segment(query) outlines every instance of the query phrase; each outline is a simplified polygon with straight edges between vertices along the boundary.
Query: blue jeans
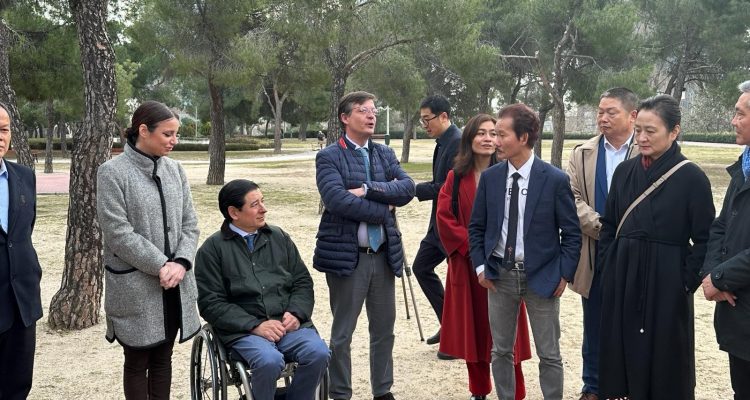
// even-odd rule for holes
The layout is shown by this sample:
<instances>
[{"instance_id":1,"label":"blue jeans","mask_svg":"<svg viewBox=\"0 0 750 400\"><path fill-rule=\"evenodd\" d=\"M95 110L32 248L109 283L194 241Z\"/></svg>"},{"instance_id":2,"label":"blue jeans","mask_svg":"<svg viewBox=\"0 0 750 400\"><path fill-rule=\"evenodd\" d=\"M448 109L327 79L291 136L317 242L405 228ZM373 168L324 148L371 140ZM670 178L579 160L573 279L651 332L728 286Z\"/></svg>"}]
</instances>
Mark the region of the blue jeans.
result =
<instances>
[{"instance_id":1,"label":"blue jeans","mask_svg":"<svg viewBox=\"0 0 750 400\"><path fill-rule=\"evenodd\" d=\"M273 400L276 389L276 382L279 378L285 366L286 360L298 363L292 382L286 393L286 400L308 400L314 398L317 386L325 373L330 355L328 348L315 330L310 328L303 328L296 331L288 333L275 343L260 336L252 335L244 336L231 344L231 349L239 354L247 363L251 371L252 395L259 400Z\"/></svg>"},{"instance_id":2,"label":"blue jeans","mask_svg":"<svg viewBox=\"0 0 750 400\"><path fill-rule=\"evenodd\" d=\"M583 311L583 342L582 347L583 367L582 376L583 384L582 392L585 393L599 394L599 343L601 312L601 291L600 277L597 273L592 281L588 299L582 297Z\"/></svg>"}]
</instances>

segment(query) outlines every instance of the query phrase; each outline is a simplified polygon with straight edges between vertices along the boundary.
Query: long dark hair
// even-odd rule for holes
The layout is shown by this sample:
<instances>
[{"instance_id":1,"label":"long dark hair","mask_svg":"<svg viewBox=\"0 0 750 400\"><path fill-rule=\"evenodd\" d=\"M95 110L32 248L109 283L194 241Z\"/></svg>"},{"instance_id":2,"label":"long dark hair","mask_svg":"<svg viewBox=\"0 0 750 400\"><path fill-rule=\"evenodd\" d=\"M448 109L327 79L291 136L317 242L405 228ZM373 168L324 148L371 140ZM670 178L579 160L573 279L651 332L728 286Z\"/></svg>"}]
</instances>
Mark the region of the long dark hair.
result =
<instances>
[{"instance_id":1,"label":"long dark hair","mask_svg":"<svg viewBox=\"0 0 750 400\"><path fill-rule=\"evenodd\" d=\"M129 143L135 146L138 136L140 125L145 124L150 132L154 130L160 122L173 118L179 119L179 115L174 111L161 102L153 101L149 100L142 103L134 112L131 121L131 125L125 132Z\"/></svg>"},{"instance_id":2,"label":"long dark hair","mask_svg":"<svg viewBox=\"0 0 750 400\"><path fill-rule=\"evenodd\" d=\"M474 160L475 156L472 147L473 140L477 136L480 126L484 123L490 121L494 124L498 121L490 115L486 114L478 114L470 119L464 128L459 146L458 153L454 161L454 168L457 174L461 176L467 175L474 167ZM495 159L495 155L493 154L491 163L494 163Z\"/></svg>"}]
</instances>

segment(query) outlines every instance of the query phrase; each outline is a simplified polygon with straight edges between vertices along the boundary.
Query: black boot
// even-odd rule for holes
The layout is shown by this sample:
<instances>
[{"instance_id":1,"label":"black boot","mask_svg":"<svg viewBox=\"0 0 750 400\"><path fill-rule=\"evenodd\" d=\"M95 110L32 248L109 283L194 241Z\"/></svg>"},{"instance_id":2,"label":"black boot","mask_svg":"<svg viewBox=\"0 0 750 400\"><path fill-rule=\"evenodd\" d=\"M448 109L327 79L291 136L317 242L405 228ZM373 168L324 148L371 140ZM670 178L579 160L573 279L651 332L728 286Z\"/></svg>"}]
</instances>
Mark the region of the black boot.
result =
<instances>
[{"instance_id":1,"label":"black boot","mask_svg":"<svg viewBox=\"0 0 750 400\"><path fill-rule=\"evenodd\" d=\"M438 344L440 341L440 330L438 330L437 333L432 336L427 338L425 342L429 345Z\"/></svg>"}]
</instances>

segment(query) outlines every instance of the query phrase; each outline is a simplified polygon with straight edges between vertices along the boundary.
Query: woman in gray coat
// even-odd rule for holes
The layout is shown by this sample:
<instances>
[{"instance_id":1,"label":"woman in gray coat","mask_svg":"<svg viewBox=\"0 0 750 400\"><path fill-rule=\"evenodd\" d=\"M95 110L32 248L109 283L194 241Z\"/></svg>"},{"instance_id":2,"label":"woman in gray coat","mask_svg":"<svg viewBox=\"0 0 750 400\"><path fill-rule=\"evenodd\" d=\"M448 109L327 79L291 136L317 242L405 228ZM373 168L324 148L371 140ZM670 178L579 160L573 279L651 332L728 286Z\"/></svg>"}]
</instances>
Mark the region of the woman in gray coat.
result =
<instances>
[{"instance_id":1,"label":"woman in gray coat","mask_svg":"<svg viewBox=\"0 0 750 400\"><path fill-rule=\"evenodd\" d=\"M169 399L171 384L171 355L178 328L181 334L180 343L190 339L200 328L196 305L197 291L192 267L199 233L188 181L180 164L166 157L178 141L179 120L177 115L162 103L147 100L134 112L123 153L99 167L97 178L97 212L103 235L105 268L105 307L107 327L106 337L110 342L117 340L124 348L124 391L126 399Z\"/></svg>"}]
</instances>

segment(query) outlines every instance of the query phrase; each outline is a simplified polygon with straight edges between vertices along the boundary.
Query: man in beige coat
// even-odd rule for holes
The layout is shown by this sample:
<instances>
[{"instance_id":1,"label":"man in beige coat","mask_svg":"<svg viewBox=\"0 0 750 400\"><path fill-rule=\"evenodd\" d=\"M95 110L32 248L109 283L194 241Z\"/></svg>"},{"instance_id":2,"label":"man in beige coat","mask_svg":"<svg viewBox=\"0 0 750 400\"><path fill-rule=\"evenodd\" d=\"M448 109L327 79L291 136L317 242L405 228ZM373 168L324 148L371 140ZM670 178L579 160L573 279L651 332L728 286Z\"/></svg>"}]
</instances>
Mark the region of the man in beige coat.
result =
<instances>
[{"instance_id":1,"label":"man in beige coat","mask_svg":"<svg viewBox=\"0 0 750 400\"><path fill-rule=\"evenodd\" d=\"M597 124L600 134L573 149L567 170L574 196L582 233L582 249L574 280L570 285L571 289L582 296L584 320L584 327L582 353L583 359L583 387L580 400L598 400L599 327L600 323L601 299L599 277L595 270L596 250L601 225L600 218L604 211L607 196L614 171L619 163L639 153L633 135L633 125L637 114L638 98L631 90L624 88L613 88L606 91L601 95L597 115Z\"/></svg>"}]
</instances>

